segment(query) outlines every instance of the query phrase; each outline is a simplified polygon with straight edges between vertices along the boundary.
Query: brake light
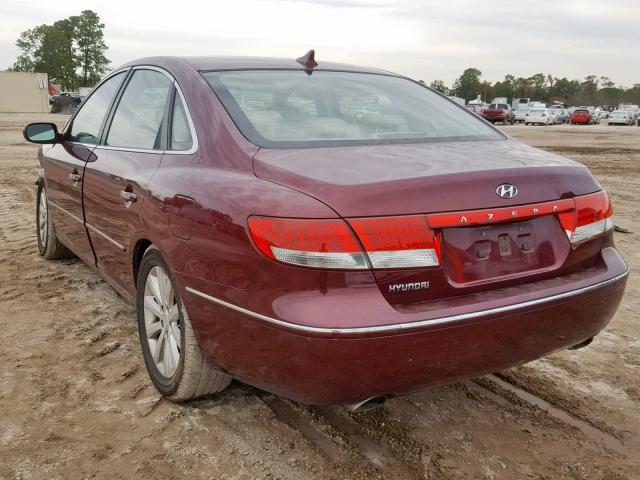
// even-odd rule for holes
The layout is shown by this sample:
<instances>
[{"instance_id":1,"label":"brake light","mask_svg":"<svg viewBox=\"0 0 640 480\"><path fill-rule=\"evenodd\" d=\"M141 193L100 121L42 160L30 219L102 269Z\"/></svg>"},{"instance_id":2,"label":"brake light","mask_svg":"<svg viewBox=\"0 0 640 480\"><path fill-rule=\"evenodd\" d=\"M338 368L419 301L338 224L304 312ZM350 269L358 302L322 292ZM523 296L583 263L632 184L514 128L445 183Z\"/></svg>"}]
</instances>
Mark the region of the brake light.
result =
<instances>
[{"instance_id":1,"label":"brake light","mask_svg":"<svg viewBox=\"0 0 640 480\"><path fill-rule=\"evenodd\" d=\"M349 223L360 239L373 268L394 268L439 266L440 262L440 237L433 232L429 227L425 216L406 216L396 217L350 219Z\"/></svg>"},{"instance_id":2,"label":"brake light","mask_svg":"<svg viewBox=\"0 0 640 480\"><path fill-rule=\"evenodd\" d=\"M249 217L248 222L248 227L254 242L259 251L269 258L290 264L322 268L349 269L364 269L368 268L365 258L356 240L345 222L340 220L281 219L265 217Z\"/></svg>"},{"instance_id":3,"label":"brake light","mask_svg":"<svg viewBox=\"0 0 640 480\"><path fill-rule=\"evenodd\" d=\"M249 231L257 249L270 259L294 265L322 268L346 269L428 267L440 265L440 237L430 229L424 216L408 216L404 217L365 218L348 220L349 225L344 220L283 219L264 217L250 217L248 221ZM360 245L348 225L356 232L364 250Z\"/></svg>"},{"instance_id":4,"label":"brake light","mask_svg":"<svg viewBox=\"0 0 640 480\"><path fill-rule=\"evenodd\" d=\"M571 243L577 243L599 235L613 228L613 212L611 203L605 191L601 191L596 193L575 198L576 213L575 214L575 228L570 238Z\"/></svg>"}]
</instances>

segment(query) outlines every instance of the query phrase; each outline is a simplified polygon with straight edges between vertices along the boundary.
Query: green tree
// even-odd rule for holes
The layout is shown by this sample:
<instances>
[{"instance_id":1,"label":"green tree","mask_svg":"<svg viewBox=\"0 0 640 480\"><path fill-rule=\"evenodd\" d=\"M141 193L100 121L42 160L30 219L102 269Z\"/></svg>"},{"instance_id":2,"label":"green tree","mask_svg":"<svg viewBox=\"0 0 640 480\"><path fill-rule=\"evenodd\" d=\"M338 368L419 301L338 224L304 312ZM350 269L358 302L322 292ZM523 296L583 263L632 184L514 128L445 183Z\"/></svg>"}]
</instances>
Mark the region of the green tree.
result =
<instances>
[{"instance_id":1,"label":"green tree","mask_svg":"<svg viewBox=\"0 0 640 480\"><path fill-rule=\"evenodd\" d=\"M94 85L107 70L110 62L104 54L108 48L104 40L103 30L106 24L101 23L99 16L91 10L83 10L79 16L73 16L68 19L73 26L76 53L77 65L80 71L80 80L81 86L89 86Z\"/></svg>"},{"instance_id":2,"label":"green tree","mask_svg":"<svg viewBox=\"0 0 640 480\"><path fill-rule=\"evenodd\" d=\"M444 81L440 80L435 80L431 82L429 86L433 89L445 95L449 95L449 90Z\"/></svg>"},{"instance_id":3,"label":"green tree","mask_svg":"<svg viewBox=\"0 0 640 480\"><path fill-rule=\"evenodd\" d=\"M34 67L36 62L36 54L41 48L45 25L41 25L22 32L16 42L16 45L21 51L15 63L11 66L9 70L14 71L18 71L29 72L34 71Z\"/></svg>"},{"instance_id":4,"label":"green tree","mask_svg":"<svg viewBox=\"0 0 640 480\"><path fill-rule=\"evenodd\" d=\"M103 32L104 24L100 22L98 15L93 11L85 10L80 15L57 21L52 25L41 25L21 33L16 43L21 52L10 70L18 71L38 71L48 73L50 80L61 84L63 88L73 90L80 86L93 86L107 70L109 62L105 55L107 47L103 38Z\"/></svg>"},{"instance_id":5,"label":"green tree","mask_svg":"<svg viewBox=\"0 0 640 480\"><path fill-rule=\"evenodd\" d=\"M66 89L71 90L75 90L77 86L77 80L74 59L72 51L72 40L67 36L63 30L53 26L44 26L44 34L42 39L42 43L37 52L37 59L33 67L37 71L47 72L51 80L62 85Z\"/></svg>"},{"instance_id":6,"label":"green tree","mask_svg":"<svg viewBox=\"0 0 640 480\"><path fill-rule=\"evenodd\" d=\"M636 83L633 87L626 90L622 101L635 104L640 104L640 83Z\"/></svg>"},{"instance_id":7,"label":"green tree","mask_svg":"<svg viewBox=\"0 0 640 480\"><path fill-rule=\"evenodd\" d=\"M477 94L480 93L480 83L481 71L475 68L467 68L455 82L453 88L453 92L455 96L463 98L468 101L475 99Z\"/></svg>"},{"instance_id":8,"label":"green tree","mask_svg":"<svg viewBox=\"0 0 640 480\"><path fill-rule=\"evenodd\" d=\"M41 25L21 33L16 43L21 52L11 69L15 71L47 72L51 81L59 83L66 89L74 89L77 85L72 44L72 39L62 30L56 26Z\"/></svg>"},{"instance_id":9,"label":"green tree","mask_svg":"<svg viewBox=\"0 0 640 480\"><path fill-rule=\"evenodd\" d=\"M516 91L516 79L512 74L507 74L503 81L495 83L493 87L493 93L495 97L506 97L509 99L513 99Z\"/></svg>"}]
</instances>

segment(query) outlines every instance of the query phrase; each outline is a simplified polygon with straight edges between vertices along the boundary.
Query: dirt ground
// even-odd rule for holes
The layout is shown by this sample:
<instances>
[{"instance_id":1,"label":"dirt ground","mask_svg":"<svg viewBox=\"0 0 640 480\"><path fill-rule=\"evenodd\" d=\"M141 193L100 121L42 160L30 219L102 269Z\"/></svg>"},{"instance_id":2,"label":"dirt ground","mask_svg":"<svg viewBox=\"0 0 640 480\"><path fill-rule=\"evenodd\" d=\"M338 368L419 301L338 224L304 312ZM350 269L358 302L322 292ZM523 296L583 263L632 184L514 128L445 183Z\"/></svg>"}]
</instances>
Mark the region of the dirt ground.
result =
<instances>
[{"instance_id":1,"label":"dirt ground","mask_svg":"<svg viewBox=\"0 0 640 480\"><path fill-rule=\"evenodd\" d=\"M640 479L640 282L635 274L639 267L640 203L640 128L603 126L505 127L509 134L528 143L564 155L586 164L613 197L617 224L634 232L616 234L617 244L633 270L624 302L610 325L586 349L561 352L529 364L483 378L428 390L390 401L380 410L352 415L338 407L310 409L236 382L225 393L187 404L175 404L162 399L149 382L138 344L134 310L80 261L47 262L37 255L35 228L35 177L37 148L23 141L20 130L26 123L42 119L64 124L66 116L0 115L0 479L142 478L247 479L527 479Z\"/></svg>"}]
</instances>

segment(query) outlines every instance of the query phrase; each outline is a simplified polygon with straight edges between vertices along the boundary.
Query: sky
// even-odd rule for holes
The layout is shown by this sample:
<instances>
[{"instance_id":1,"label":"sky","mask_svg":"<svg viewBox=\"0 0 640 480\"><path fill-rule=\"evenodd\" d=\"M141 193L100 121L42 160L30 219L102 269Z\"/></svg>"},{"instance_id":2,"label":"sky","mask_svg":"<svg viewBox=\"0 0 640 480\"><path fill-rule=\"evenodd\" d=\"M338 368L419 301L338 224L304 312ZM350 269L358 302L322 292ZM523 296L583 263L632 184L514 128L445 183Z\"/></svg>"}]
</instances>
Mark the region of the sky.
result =
<instances>
[{"instance_id":1,"label":"sky","mask_svg":"<svg viewBox=\"0 0 640 480\"><path fill-rule=\"evenodd\" d=\"M168 2L161 0L59 0L55 2L17 0L0 2L0 70L11 66L18 53L15 42L21 31L91 9L98 13L105 25L105 38L113 68L133 59L155 55L240 55L297 58L311 48L316 49L316 60L336 61L385 69L428 82L439 79L450 85L468 66L481 69L483 79L493 82L503 79L506 73L527 77L540 72L580 80L587 75L608 76L617 84L627 87L640 82L640 0L340 0L184 0Z\"/></svg>"}]
</instances>

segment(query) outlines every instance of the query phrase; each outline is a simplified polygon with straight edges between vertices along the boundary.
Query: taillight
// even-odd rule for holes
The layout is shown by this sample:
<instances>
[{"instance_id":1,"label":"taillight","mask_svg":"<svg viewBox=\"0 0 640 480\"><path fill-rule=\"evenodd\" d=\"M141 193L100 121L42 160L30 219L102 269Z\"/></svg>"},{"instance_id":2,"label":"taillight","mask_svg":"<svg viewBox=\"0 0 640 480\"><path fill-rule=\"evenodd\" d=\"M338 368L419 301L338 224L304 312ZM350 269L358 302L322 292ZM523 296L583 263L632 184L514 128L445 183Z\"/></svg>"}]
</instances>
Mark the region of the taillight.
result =
<instances>
[{"instance_id":1,"label":"taillight","mask_svg":"<svg viewBox=\"0 0 640 480\"><path fill-rule=\"evenodd\" d=\"M427 267L440 265L440 238L429 228L425 216L409 216L405 217L385 217L354 219L347 220L363 246L361 247L345 220L282 219L265 217L249 217L248 222L249 231L258 250L271 259L290 264L320 268L347 269Z\"/></svg>"},{"instance_id":2,"label":"taillight","mask_svg":"<svg viewBox=\"0 0 640 480\"><path fill-rule=\"evenodd\" d=\"M249 217L248 222L249 230L257 248L269 258L290 264L322 268L347 269L364 269L368 268L365 258L354 236L344 221L336 220L283 219L264 217Z\"/></svg>"},{"instance_id":3,"label":"taillight","mask_svg":"<svg viewBox=\"0 0 640 480\"><path fill-rule=\"evenodd\" d=\"M576 211L576 220L575 229L570 237L571 243L576 243L593 237L601 234L613 228L613 222L612 217L613 213L611 203L605 191L601 191L594 194L576 197L575 199Z\"/></svg>"},{"instance_id":4,"label":"taillight","mask_svg":"<svg viewBox=\"0 0 640 480\"><path fill-rule=\"evenodd\" d=\"M394 268L439 266L440 262L440 239L429 227L425 216L406 216L404 217L391 217L352 219L348 220L350 224L360 239L373 268Z\"/></svg>"},{"instance_id":5,"label":"taillight","mask_svg":"<svg viewBox=\"0 0 640 480\"><path fill-rule=\"evenodd\" d=\"M606 192L602 191L593 194L575 197L575 210L568 212L563 212L558 215L559 220L569 239L572 244L578 243L589 239L604 233L613 228L612 211L612 207Z\"/></svg>"}]
</instances>

